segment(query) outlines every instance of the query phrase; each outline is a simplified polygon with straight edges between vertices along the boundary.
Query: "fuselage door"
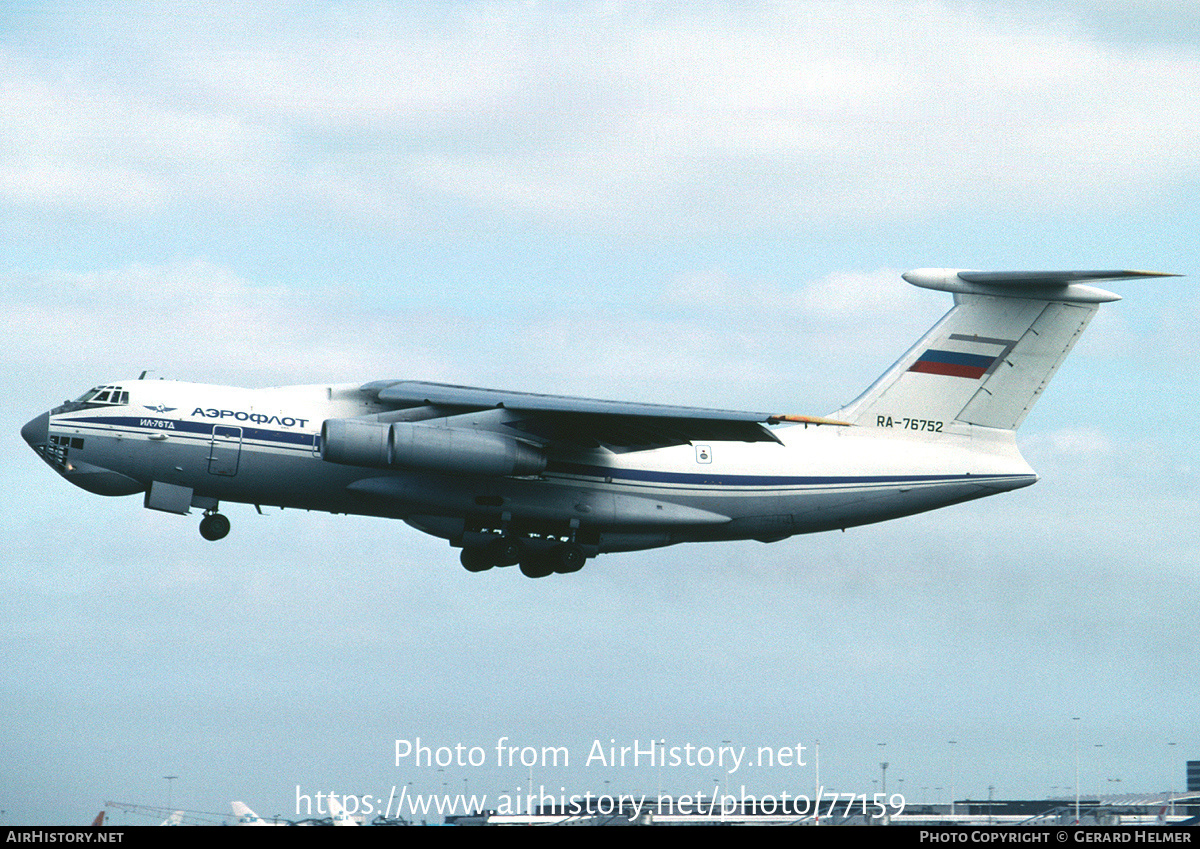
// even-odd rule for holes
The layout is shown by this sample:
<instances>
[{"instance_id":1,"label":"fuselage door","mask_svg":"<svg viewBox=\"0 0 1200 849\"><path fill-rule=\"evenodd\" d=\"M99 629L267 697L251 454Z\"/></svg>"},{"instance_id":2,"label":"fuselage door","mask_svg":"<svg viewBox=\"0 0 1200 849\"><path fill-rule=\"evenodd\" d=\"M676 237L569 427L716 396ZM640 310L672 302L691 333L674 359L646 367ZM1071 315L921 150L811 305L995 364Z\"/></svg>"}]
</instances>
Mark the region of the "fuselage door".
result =
<instances>
[{"instance_id":1,"label":"fuselage door","mask_svg":"<svg viewBox=\"0 0 1200 849\"><path fill-rule=\"evenodd\" d=\"M232 476L236 475L239 463L242 437L242 428L234 426L214 425L208 461L208 470L210 474L225 476Z\"/></svg>"}]
</instances>

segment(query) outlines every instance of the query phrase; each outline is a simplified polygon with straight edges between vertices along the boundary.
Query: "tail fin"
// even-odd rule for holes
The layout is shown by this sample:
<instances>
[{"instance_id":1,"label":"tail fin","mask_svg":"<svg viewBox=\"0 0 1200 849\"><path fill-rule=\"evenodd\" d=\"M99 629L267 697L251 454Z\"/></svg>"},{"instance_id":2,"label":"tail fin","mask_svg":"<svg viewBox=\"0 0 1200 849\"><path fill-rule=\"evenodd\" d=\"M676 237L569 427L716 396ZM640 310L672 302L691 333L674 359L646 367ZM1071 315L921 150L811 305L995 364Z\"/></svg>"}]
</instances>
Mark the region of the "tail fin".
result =
<instances>
[{"instance_id":1,"label":"tail fin","mask_svg":"<svg viewBox=\"0 0 1200 849\"><path fill-rule=\"evenodd\" d=\"M232 801L231 806L234 814L237 818L237 825L254 826L264 826L269 824L263 820L253 811L241 801Z\"/></svg>"},{"instance_id":2,"label":"tail fin","mask_svg":"<svg viewBox=\"0 0 1200 849\"><path fill-rule=\"evenodd\" d=\"M329 794L327 800L332 822L334 826L358 826L359 824L345 809L333 794Z\"/></svg>"},{"instance_id":3,"label":"tail fin","mask_svg":"<svg viewBox=\"0 0 1200 849\"><path fill-rule=\"evenodd\" d=\"M942 431L956 423L1014 431L1022 422L1102 302L1120 300L1117 295L1078 282L1175 275L1134 271L986 272L946 269L920 269L902 275L912 285L953 292L956 305L913 347L859 398L830 416L856 425Z\"/></svg>"}]
</instances>

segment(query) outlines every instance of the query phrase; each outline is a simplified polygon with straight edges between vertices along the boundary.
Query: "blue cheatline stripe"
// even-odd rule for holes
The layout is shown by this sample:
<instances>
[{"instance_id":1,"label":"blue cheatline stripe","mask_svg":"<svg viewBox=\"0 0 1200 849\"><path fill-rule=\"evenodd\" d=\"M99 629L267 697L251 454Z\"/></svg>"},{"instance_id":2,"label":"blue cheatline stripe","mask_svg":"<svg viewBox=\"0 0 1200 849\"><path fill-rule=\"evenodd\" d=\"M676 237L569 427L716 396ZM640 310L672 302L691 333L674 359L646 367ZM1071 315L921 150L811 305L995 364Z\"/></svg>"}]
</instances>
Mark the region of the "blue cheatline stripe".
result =
<instances>
[{"instance_id":1,"label":"blue cheatline stripe","mask_svg":"<svg viewBox=\"0 0 1200 849\"><path fill-rule=\"evenodd\" d=\"M957 482L985 482L1028 477L1028 475L849 475L833 476L712 474L617 468L550 460L546 473L646 483L741 487L899 484L908 483ZM113 427L121 426L145 433L180 433L211 437L213 428L234 426L172 419L173 429L140 425L141 420L152 417L138 417L96 417L69 420L74 423ZM319 447L319 435L312 433L279 431L236 425L242 428L243 440L281 443L288 447L297 446L307 450Z\"/></svg>"},{"instance_id":2,"label":"blue cheatline stripe","mask_svg":"<svg viewBox=\"0 0 1200 849\"><path fill-rule=\"evenodd\" d=\"M699 473L668 472L636 469L623 469L553 461L547 465L547 472L621 480L670 484L683 484L717 486L810 486L840 484L886 484L944 482L985 482L990 480L1026 477L1022 475L983 476L966 474L958 475L871 475L851 476L718 475Z\"/></svg>"},{"instance_id":3,"label":"blue cheatline stripe","mask_svg":"<svg viewBox=\"0 0 1200 849\"><path fill-rule=\"evenodd\" d=\"M164 419L153 416L137 416L133 417L93 417L65 420L74 423L83 423L114 427L125 428L146 433L170 433L193 434L207 437L212 435L214 427L231 428L240 428L243 440L281 443L285 445L311 448L319 441L317 433L298 431L284 431L252 427L241 424L233 424ZM170 427L142 424L146 421L170 423Z\"/></svg>"}]
</instances>

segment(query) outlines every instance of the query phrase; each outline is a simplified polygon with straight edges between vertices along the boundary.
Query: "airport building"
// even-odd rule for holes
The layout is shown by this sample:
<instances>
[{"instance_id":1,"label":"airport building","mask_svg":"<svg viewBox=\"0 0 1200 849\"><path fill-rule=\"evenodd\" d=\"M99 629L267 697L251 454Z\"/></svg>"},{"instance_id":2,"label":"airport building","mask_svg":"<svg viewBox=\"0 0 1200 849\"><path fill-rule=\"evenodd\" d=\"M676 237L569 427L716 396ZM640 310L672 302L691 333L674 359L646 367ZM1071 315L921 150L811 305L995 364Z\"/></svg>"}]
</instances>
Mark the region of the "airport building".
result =
<instances>
[{"instance_id":1,"label":"airport building","mask_svg":"<svg viewBox=\"0 0 1200 849\"><path fill-rule=\"evenodd\" d=\"M489 811L465 816L447 817L447 825L772 825L829 826L833 825L982 826L1171 826L1200 824L1192 809L1200 810L1200 790L1151 794L1112 796L1026 800L963 800L937 805L910 805L899 812L863 811L861 801L851 805L833 803L813 813L811 803L791 801L788 805L739 805L721 810L720 800L709 797L690 797L685 804L649 796L635 799L627 796L620 803L609 797L591 797L589 803L569 806L546 805L528 814L501 814Z\"/></svg>"}]
</instances>

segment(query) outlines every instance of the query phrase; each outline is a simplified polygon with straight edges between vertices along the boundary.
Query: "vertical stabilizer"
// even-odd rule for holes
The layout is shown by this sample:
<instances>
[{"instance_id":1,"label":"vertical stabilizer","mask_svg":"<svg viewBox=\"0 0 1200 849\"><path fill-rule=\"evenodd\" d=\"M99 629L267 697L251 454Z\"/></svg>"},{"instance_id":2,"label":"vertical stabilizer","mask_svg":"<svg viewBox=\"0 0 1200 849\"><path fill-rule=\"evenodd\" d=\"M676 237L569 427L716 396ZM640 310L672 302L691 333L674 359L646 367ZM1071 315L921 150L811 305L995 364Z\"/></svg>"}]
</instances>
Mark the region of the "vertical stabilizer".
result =
<instances>
[{"instance_id":1,"label":"vertical stabilizer","mask_svg":"<svg viewBox=\"0 0 1200 849\"><path fill-rule=\"evenodd\" d=\"M1021 424L1097 310L1100 303L1120 299L1116 295L1078 281L1166 275L1128 271L990 272L925 269L904 274L904 280L919 286L954 292L956 304L932 329L858 399L830 416L859 425L946 433L954 423L1012 431Z\"/></svg>"}]
</instances>

